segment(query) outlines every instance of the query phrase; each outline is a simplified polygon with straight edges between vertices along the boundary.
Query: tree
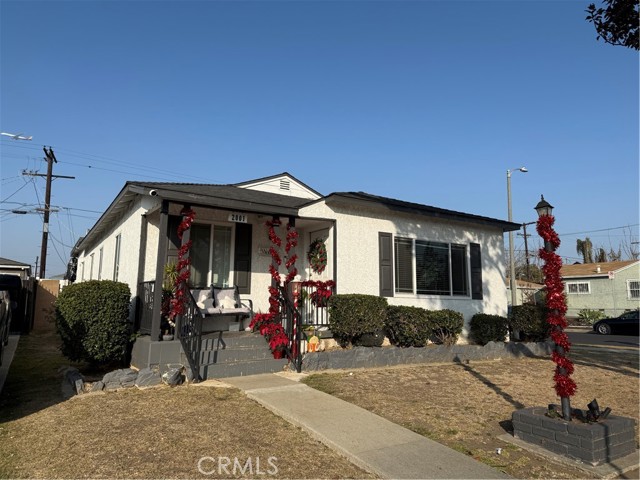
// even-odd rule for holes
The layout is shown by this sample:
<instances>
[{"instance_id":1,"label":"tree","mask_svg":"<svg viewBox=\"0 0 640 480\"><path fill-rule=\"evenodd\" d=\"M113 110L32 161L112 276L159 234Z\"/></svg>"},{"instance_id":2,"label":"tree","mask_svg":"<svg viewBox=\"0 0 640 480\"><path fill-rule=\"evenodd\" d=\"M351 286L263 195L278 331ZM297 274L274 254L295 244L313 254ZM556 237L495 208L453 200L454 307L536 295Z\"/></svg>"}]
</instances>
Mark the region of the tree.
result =
<instances>
[{"instance_id":1,"label":"tree","mask_svg":"<svg viewBox=\"0 0 640 480\"><path fill-rule=\"evenodd\" d=\"M607 258L607 254L604 248L603 247L599 247L596 254L595 258L595 262L598 263L603 263L608 261Z\"/></svg>"},{"instance_id":2,"label":"tree","mask_svg":"<svg viewBox=\"0 0 640 480\"><path fill-rule=\"evenodd\" d=\"M587 264L588 263L593 263L593 247L592 243L588 237L583 240L577 238L576 245L576 250L578 254L582 255L583 259L583 263Z\"/></svg>"},{"instance_id":3,"label":"tree","mask_svg":"<svg viewBox=\"0 0 640 480\"><path fill-rule=\"evenodd\" d=\"M603 0L603 7L597 8L595 4L590 4L586 11L588 14L586 20L593 24L597 33L597 41L601 38L607 43L616 46L622 46L635 49L640 51L639 40L639 4L637 0Z\"/></svg>"}]
</instances>

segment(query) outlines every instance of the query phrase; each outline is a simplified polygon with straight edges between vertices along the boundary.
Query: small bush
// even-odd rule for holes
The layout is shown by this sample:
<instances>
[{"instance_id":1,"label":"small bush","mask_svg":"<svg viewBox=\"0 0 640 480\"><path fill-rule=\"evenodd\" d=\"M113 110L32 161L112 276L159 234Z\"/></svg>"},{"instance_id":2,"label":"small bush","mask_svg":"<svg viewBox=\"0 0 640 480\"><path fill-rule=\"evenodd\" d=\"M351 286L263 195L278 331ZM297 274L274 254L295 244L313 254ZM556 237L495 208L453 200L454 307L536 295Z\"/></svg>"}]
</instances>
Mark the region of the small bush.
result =
<instances>
[{"instance_id":1,"label":"small bush","mask_svg":"<svg viewBox=\"0 0 640 480\"><path fill-rule=\"evenodd\" d=\"M389 339L392 344L402 347L424 347L432 334L431 324L429 320L429 312L423 308L407 306L389 306L387 309L387 316L385 324L385 328Z\"/></svg>"},{"instance_id":2,"label":"small bush","mask_svg":"<svg viewBox=\"0 0 640 480\"><path fill-rule=\"evenodd\" d=\"M605 314L599 310L583 309L578 313L578 318L580 319L580 323L584 324L591 325L604 318L605 318Z\"/></svg>"},{"instance_id":3,"label":"small bush","mask_svg":"<svg viewBox=\"0 0 640 480\"><path fill-rule=\"evenodd\" d=\"M507 318L497 315L478 313L473 316L470 323L470 335L475 342L481 345L485 345L491 341L500 342L504 342L508 331Z\"/></svg>"},{"instance_id":4,"label":"small bush","mask_svg":"<svg viewBox=\"0 0 640 480\"><path fill-rule=\"evenodd\" d=\"M328 304L328 309L330 321L330 328L337 341L344 346L365 334L374 334L383 329L386 316L387 298L369 295L355 294L338 294L330 297Z\"/></svg>"},{"instance_id":5,"label":"small bush","mask_svg":"<svg viewBox=\"0 0 640 480\"><path fill-rule=\"evenodd\" d=\"M433 342L450 346L455 344L464 326L464 316L459 312L447 309L440 310L429 311L429 320L432 332L431 339Z\"/></svg>"},{"instance_id":6,"label":"small bush","mask_svg":"<svg viewBox=\"0 0 640 480\"><path fill-rule=\"evenodd\" d=\"M508 320L508 325L511 332L519 331L520 336L520 340L525 341L539 342L544 341L550 336L550 327L546 320L546 307L538 305L519 305L512 308Z\"/></svg>"},{"instance_id":7,"label":"small bush","mask_svg":"<svg viewBox=\"0 0 640 480\"><path fill-rule=\"evenodd\" d=\"M127 284L110 281L89 281L67 286L61 291L55 303L55 314L56 328L62 340L61 352L72 361L87 361L93 364L103 364L124 359L130 332L128 322L130 299L130 291Z\"/></svg>"}]
</instances>

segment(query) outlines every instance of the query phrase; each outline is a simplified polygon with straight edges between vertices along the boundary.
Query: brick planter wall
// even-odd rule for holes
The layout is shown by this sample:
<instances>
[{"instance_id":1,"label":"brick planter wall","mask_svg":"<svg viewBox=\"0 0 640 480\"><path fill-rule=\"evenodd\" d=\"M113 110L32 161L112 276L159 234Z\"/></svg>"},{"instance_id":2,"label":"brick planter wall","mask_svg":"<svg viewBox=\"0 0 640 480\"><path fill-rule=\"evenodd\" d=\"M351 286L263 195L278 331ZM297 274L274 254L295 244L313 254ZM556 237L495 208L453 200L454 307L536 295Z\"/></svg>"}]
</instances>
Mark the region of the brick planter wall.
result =
<instances>
[{"instance_id":1,"label":"brick planter wall","mask_svg":"<svg viewBox=\"0 0 640 480\"><path fill-rule=\"evenodd\" d=\"M547 407L531 407L514 412L512 416L515 437L544 448L552 452L573 458L595 466L605 463L630 454L636 450L635 433L634 429L635 421L630 418L611 415L606 419L599 422L590 424L574 421L568 422L562 419L546 417Z\"/></svg>"}]
</instances>

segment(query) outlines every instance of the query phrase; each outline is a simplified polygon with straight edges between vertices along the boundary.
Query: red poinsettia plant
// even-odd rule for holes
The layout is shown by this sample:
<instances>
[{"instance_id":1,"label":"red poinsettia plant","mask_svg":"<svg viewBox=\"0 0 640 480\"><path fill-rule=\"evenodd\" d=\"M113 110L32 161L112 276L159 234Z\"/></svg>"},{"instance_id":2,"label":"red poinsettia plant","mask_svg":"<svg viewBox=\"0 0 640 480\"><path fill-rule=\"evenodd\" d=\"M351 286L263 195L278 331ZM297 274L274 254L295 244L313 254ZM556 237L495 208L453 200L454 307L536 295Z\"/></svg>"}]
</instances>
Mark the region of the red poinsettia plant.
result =
<instances>
[{"instance_id":1,"label":"red poinsettia plant","mask_svg":"<svg viewBox=\"0 0 640 480\"><path fill-rule=\"evenodd\" d=\"M295 264L298 256L294 253L290 255L292 249L296 247L298 242L298 231L289 223L286 227L286 240L284 248L284 255L280 253L283 241L274 229L281 223L270 221L266 223L267 233L272 245L270 246L269 251L272 261L268 268L275 286L268 287L269 295L269 313L260 313L255 315L250 325L251 330L260 332L266 339L275 358L284 358L286 351L290 344L289 338L280 322L280 310L281 306L280 291L279 286L286 287L295 277L298 273ZM280 270L283 261L283 257L287 259L284 263L287 273L283 280Z\"/></svg>"},{"instance_id":2,"label":"red poinsettia plant","mask_svg":"<svg viewBox=\"0 0 640 480\"><path fill-rule=\"evenodd\" d=\"M187 287L187 283L190 277L190 266L191 262L188 254L192 245L192 241L188 241L181 246L178 252L178 262L175 268L176 272L173 278L174 283L172 291L172 295L169 301L169 307L168 322L171 327L175 327L175 318L182 315L186 312L186 306L188 294ZM177 236L181 241L184 234L191 226L195 217L195 212L191 209L186 208L181 211L183 218L177 230Z\"/></svg>"},{"instance_id":3,"label":"red poinsettia plant","mask_svg":"<svg viewBox=\"0 0 640 480\"><path fill-rule=\"evenodd\" d=\"M307 280L302 282L302 287L311 287L315 289L309 294L310 301L313 305L320 308L326 307L328 303L328 299L332 296L335 284L334 280L322 281Z\"/></svg>"}]
</instances>

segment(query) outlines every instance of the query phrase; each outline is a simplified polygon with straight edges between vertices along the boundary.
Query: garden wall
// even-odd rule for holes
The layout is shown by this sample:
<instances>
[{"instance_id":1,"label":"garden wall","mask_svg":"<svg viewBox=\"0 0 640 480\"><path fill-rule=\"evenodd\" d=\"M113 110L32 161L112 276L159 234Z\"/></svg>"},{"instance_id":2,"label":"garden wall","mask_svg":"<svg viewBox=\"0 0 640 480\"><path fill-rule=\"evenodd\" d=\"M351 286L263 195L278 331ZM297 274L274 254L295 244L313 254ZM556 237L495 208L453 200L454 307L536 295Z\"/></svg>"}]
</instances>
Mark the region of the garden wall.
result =
<instances>
[{"instance_id":1,"label":"garden wall","mask_svg":"<svg viewBox=\"0 0 640 480\"><path fill-rule=\"evenodd\" d=\"M506 358L547 356L551 354L553 347L553 343L543 342L538 343L498 342L491 342L484 346L472 345L456 345L452 346L432 345L425 347L410 347L404 348L391 346L387 347L356 347L349 349L320 352L306 353L303 360L302 371L314 371L328 369L340 369L382 367L407 364L434 363L466 363L470 361L491 360Z\"/></svg>"}]
</instances>

